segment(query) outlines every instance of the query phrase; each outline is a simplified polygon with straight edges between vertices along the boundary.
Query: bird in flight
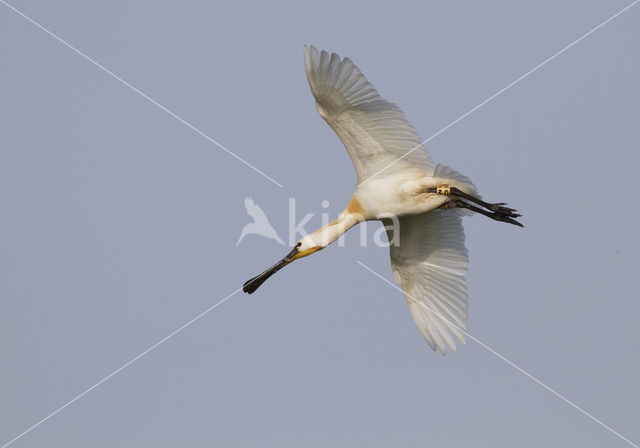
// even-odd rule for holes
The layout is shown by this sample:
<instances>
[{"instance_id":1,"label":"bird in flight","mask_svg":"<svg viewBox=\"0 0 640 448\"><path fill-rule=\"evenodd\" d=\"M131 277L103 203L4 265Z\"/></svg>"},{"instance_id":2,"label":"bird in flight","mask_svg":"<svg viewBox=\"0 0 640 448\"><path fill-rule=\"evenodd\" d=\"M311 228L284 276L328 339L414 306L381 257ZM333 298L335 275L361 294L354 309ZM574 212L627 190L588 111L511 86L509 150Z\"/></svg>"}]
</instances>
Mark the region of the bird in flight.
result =
<instances>
[{"instance_id":1,"label":"bird in flight","mask_svg":"<svg viewBox=\"0 0 640 448\"><path fill-rule=\"evenodd\" d=\"M253 234L260 235L273 240L283 245L285 244L279 236L276 231L270 223L266 215L260 206L257 205L251 198L247 197L244 202L247 214L253 219L253 222L246 224L242 230L239 238L236 244L236 248L246 235Z\"/></svg>"},{"instance_id":2,"label":"bird in flight","mask_svg":"<svg viewBox=\"0 0 640 448\"><path fill-rule=\"evenodd\" d=\"M333 129L344 144L356 170L358 184L346 207L336 220L301 239L285 257L273 266L244 284L243 291L251 294L271 276L289 263L323 249L356 224L369 220L381 220L385 225L390 243L390 254L393 276L403 291L414 320L427 343L444 354L457 348L454 337L464 345L465 341L468 301L465 276L468 268L468 258L461 219L464 214L478 213L495 220L523 227L516 219L521 215L503 203L489 203L482 200L474 185L467 177L443 165L435 165L421 145L421 140L400 109L384 99L350 59L305 46L304 53L306 73L318 113Z\"/></svg>"}]
</instances>

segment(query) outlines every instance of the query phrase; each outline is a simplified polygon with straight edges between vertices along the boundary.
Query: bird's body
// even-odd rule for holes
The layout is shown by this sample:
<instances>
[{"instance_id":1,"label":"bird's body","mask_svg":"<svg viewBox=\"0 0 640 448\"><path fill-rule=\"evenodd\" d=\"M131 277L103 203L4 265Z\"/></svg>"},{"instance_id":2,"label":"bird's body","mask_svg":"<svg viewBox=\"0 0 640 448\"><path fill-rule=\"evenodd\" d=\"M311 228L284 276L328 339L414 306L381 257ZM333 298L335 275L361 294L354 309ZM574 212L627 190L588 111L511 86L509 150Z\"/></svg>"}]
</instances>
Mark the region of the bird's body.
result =
<instances>
[{"instance_id":1,"label":"bird's body","mask_svg":"<svg viewBox=\"0 0 640 448\"><path fill-rule=\"evenodd\" d=\"M395 280L403 289L415 321L428 344L444 353L457 347L451 333L464 345L467 315L467 295L465 278L468 262L461 217L470 211L480 213L497 220L521 226L514 218L520 216L502 203L492 204L482 201L471 180L444 165L434 165L429 156L421 147L421 140L398 107L382 98L361 72L349 59L318 51L313 47L305 47L305 68L318 112L334 130L345 146L356 169L358 184L345 209L338 218L314 233L304 236L284 259L263 273L245 283L244 291L252 293L269 277L290 262L324 248L353 226L365 220L382 220L386 225L389 238L392 270Z\"/></svg>"},{"instance_id":2,"label":"bird's body","mask_svg":"<svg viewBox=\"0 0 640 448\"><path fill-rule=\"evenodd\" d=\"M471 183L465 180L446 177L418 168L411 168L402 172L389 174L382 173L363 184L357 186L353 196L361 205L365 213L366 219L380 219L380 216L388 215L403 216L424 213L438 208L450 199L445 195L429 192L430 188L445 184L470 193L476 190Z\"/></svg>"}]
</instances>

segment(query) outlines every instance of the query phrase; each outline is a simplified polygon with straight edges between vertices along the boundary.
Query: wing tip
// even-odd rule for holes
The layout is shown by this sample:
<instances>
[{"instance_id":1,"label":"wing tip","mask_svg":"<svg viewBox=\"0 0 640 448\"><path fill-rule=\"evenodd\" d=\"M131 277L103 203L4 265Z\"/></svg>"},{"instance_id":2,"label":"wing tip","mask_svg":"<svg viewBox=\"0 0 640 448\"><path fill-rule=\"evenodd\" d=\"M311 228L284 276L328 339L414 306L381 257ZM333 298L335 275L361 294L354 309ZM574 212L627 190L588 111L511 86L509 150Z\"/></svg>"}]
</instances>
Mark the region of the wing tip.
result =
<instances>
[{"instance_id":1,"label":"wing tip","mask_svg":"<svg viewBox=\"0 0 640 448\"><path fill-rule=\"evenodd\" d=\"M342 58L335 52L319 51L314 45L304 44L305 71L313 94L317 100L332 103L339 108L350 106L356 106L380 98L379 93L355 64L348 57Z\"/></svg>"}]
</instances>

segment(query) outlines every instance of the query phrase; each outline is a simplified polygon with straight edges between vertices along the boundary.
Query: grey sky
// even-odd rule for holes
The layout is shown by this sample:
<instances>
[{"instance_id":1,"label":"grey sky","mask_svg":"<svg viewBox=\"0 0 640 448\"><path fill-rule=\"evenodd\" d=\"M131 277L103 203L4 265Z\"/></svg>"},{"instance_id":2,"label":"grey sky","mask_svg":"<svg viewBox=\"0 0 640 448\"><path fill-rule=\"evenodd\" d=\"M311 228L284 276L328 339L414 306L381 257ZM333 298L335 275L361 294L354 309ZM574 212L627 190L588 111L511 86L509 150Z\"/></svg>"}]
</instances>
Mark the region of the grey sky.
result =
<instances>
[{"instance_id":1,"label":"grey sky","mask_svg":"<svg viewBox=\"0 0 640 448\"><path fill-rule=\"evenodd\" d=\"M353 59L385 98L401 106L424 140L631 2L627 1L370 3L366 2L150 2L18 1L13 5L284 185L279 188L0 4L0 349L0 446L236 289L287 251L273 241L250 235L234 247L247 220L243 200L249 195L263 208L282 237L287 233L288 198L296 197L299 216L316 211L307 229L319 227L323 199L334 216L343 208L356 182L355 172L341 143L316 112L304 73L302 47L305 42ZM351 230L344 248L332 247L284 269L251 297L240 293L13 444L18 447L205 446L613 446L628 445L473 342L446 357L431 351L416 329L402 295L356 263L357 259L391 279L387 249L358 246L359 231ZM637 286L640 214L637 197L640 85L640 5L634 7L526 79L427 144L431 157L468 175L488 200L506 200L524 213L525 230L476 217L464 219L470 258L470 333L638 444L640 438L639 300Z\"/></svg>"}]
</instances>

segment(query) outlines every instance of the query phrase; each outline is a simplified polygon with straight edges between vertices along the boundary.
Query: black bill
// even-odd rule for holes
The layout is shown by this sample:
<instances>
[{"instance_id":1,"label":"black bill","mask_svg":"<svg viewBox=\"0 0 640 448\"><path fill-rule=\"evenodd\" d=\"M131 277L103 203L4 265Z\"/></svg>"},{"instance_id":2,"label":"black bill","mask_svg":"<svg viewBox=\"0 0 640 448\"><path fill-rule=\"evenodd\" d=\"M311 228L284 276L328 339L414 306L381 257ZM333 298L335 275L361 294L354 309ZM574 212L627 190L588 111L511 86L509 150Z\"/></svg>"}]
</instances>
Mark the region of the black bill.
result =
<instances>
[{"instance_id":1,"label":"black bill","mask_svg":"<svg viewBox=\"0 0 640 448\"><path fill-rule=\"evenodd\" d=\"M243 284L243 292L251 294L255 291L270 277L292 261L298 252L298 248L296 246L290 253L277 263L257 276L252 278Z\"/></svg>"}]
</instances>

